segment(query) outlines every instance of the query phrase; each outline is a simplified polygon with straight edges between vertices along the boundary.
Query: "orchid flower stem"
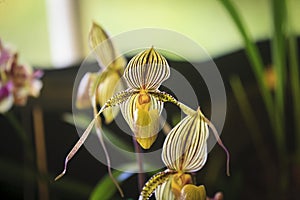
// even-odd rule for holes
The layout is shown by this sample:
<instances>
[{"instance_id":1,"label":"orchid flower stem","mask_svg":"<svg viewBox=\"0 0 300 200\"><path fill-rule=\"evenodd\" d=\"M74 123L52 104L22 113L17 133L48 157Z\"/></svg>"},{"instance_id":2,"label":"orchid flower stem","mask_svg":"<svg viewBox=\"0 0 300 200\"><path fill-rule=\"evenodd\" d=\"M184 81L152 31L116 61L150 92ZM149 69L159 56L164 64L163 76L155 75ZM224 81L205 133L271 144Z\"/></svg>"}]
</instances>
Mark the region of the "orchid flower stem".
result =
<instances>
[{"instance_id":1,"label":"orchid flower stem","mask_svg":"<svg viewBox=\"0 0 300 200\"><path fill-rule=\"evenodd\" d=\"M124 194L116 179L114 177L111 171L111 164L109 155L106 147L104 142L103 135L101 131L101 126L98 122L97 120L96 125L96 133L98 137L102 147L103 148L107 163L107 167L109 175L114 184L117 188L118 189L121 196L122 197L124 197Z\"/></svg>"},{"instance_id":2,"label":"orchid flower stem","mask_svg":"<svg viewBox=\"0 0 300 200\"><path fill-rule=\"evenodd\" d=\"M132 137L135 151L136 155L137 162L139 171L138 176L138 187L139 191L143 191L142 190L145 180L145 176L143 168L143 162L142 153L141 155L142 151L142 150L140 146L134 137Z\"/></svg>"},{"instance_id":3,"label":"orchid flower stem","mask_svg":"<svg viewBox=\"0 0 300 200\"><path fill-rule=\"evenodd\" d=\"M24 152L24 161L23 168L24 170L29 169L35 170L34 159L34 153L32 143L29 138L28 134L25 130L21 123L16 117L13 111L8 111L5 115L5 116L15 130L15 132L20 139L23 144ZM23 174L24 176L24 187L23 185L24 193L24 199L31 199L33 196L33 184L30 183L30 181L26 179L25 174Z\"/></svg>"},{"instance_id":4,"label":"orchid flower stem","mask_svg":"<svg viewBox=\"0 0 300 200\"><path fill-rule=\"evenodd\" d=\"M40 174L48 174L47 165L46 147L45 142L45 134L44 127L43 112L41 106L37 105L33 107L33 118L35 142L36 156L36 162L39 175ZM49 200L49 190L47 181L41 177L39 177L37 181L38 187L38 189L39 199L48 200Z\"/></svg>"},{"instance_id":5,"label":"orchid flower stem","mask_svg":"<svg viewBox=\"0 0 300 200\"><path fill-rule=\"evenodd\" d=\"M26 152L25 153L27 158L31 160L29 161L33 161L34 157L33 155L33 151L31 142L28 137L28 135L16 117L12 111L10 111L4 114L5 116L11 124L15 131L18 135L22 142L26 150Z\"/></svg>"}]
</instances>

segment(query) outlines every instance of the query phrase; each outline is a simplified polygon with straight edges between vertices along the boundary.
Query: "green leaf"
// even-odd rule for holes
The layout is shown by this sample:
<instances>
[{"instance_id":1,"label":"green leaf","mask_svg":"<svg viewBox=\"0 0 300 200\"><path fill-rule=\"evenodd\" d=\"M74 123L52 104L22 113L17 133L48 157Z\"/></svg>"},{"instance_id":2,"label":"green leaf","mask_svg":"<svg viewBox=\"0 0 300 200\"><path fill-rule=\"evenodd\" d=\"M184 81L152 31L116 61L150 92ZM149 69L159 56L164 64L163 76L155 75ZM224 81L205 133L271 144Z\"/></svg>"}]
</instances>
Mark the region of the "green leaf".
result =
<instances>
[{"instance_id":1,"label":"green leaf","mask_svg":"<svg viewBox=\"0 0 300 200\"><path fill-rule=\"evenodd\" d=\"M277 127L277 131L275 131L278 148L283 157L285 157L286 152L285 145L285 134L284 130L285 122L285 111L284 107L285 91L286 69L287 68L286 57L286 14L286 5L285 0L272 0L273 22L273 36L271 45L272 49L272 59L276 76L275 99L275 103L276 111L274 116Z\"/></svg>"},{"instance_id":2,"label":"green leaf","mask_svg":"<svg viewBox=\"0 0 300 200\"><path fill-rule=\"evenodd\" d=\"M273 126L275 122L273 119L274 113L274 102L272 99L271 93L268 89L264 79L264 66L263 62L256 45L254 43L249 31L248 31L246 26L242 19L242 18L232 1L228 0L219 0L224 7L228 12L228 13L232 19L241 35L242 38L244 42L246 52L255 76L266 107L268 112L269 118L271 122Z\"/></svg>"},{"instance_id":3,"label":"green leaf","mask_svg":"<svg viewBox=\"0 0 300 200\"><path fill-rule=\"evenodd\" d=\"M94 189L92 193L91 192L90 200L100 200L98 199L105 200L109 200L113 197L117 190L113 182L109 176L110 175L106 175L103 179L102 178ZM117 170L113 170L112 173L120 185L134 174L135 173L126 172L122 172ZM137 171L138 169L138 165L135 163L128 163L130 164L123 165L122 168L130 169L133 171ZM152 169L151 168L151 166L146 164L144 165L145 169L146 170Z\"/></svg>"},{"instance_id":4,"label":"green leaf","mask_svg":"<svg viewBox=\"0 0 300 200\"><path fill-rule=\"evenodd\" d=\"M266 82L264 76L264 65L262 61L261 55L260 55L256 45L255 45L245 24L242 19L242 18L237 9L232 1L228 0L219 0L224 7L228 12L228 13L232 19L241 35L245 45L245 50L248 55L249 60L258 84L267 112L269 118L276 143L277 148L280 153L281 161L284 161L286 157L285 155L286 153L284 135L284 124L280 117L280 113L277 112L277 108L275 106L275 102L272 97L271 92L267 87ZM281 94L277 94L276 103L283 103L282 97L283 93ZM275 10L278 10L277 5Z\"/></svg>"},{"instance_id":5,"label":"green leaf","mask_svg":"<svg viewBox=\"0 0 300 200\"><path fill-rule=\"evenodd\" d=\"M103 200L107 200L112 199L117 190L116 186L114 184L109 175L106 175L97 185L92 192L90 198L90 200L99 200L99 199ZM133 173L123 172L119 172L121 171L114 170L112 173L114 177L118 180L120 184L122 183L128 178L133 175Z\"/></svg>"}]
</instances>

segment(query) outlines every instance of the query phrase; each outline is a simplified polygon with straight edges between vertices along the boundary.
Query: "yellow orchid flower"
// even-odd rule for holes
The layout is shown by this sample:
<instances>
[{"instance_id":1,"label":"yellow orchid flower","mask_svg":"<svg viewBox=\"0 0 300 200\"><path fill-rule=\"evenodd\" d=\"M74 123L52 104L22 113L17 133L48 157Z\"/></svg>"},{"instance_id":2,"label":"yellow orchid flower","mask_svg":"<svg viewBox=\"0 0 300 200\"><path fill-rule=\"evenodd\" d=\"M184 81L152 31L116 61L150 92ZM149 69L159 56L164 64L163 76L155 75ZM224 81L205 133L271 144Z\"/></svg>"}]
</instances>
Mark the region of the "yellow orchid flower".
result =
<instances>
[{"instance_id":1,"label":"yellow orchid flower","mask_svg":"<svg viewBox=\"0 0 300 200\"><path fill-rule=\"evenodd\" d=\"M211 127L219 143L225 150L227 154L227 168L229 165L229 155L227 150L222 143L213 125L205 117L200 110L194 111L185 106L179 102L175 103L190 113L174 127L167 136L163 144L162 159L168 170L160 173L164 175L164 181L158 180L156 174L146 183L140 195L140 200L145 200L149 199L153 192L157 189L160 191L156 194L157 199L163 199L164 196L157 196L163 194L162 190L166 190L166 194L171 190L174 196L169 199L179 199L183 196L188 197L191 199L197 199L196 197L206 198L201 188L198 190L195 185L186 187L187 185L192 184L192 179L190 173L199 171L204 165L207 159L207 139L209 135L209 126Z\"/></svg>"},{"instance_id":2,"label":"yellow orchid flower","mask_svg":"<svg viewBox=\"0 0 300 200\"><path fill-rule=\"evenodd\" d=\"M190 174L183 174L177 173L173 175L170 175L170 178L164 183L157 187L155 194L156 200L206 200L206 193L205 188L203 185L197 186L192 183L192 178Z\"/></svg>"},{"instance_id":3,"label":"yellow orchid flower","mask_svg":"<svg viewBox=\"0 0 300 200\"><path fill-rule=\"evenodd\" d=\"M68 163L85 141L90 133L95 123L97 133L106 155L109 170L109 158L104 143L101 132L101 128L99 121L99 116L106 110L114 106L120 106L122 114L133 132L133 136L142 147L146 149L150 148L155 140L158 129L159 119L163 106L164 102L170 102L175 104L181 108L188 116L173 129L168 136L174 143L170 142L171 145L164 145L165 157L166 166L170 167L170 171L161 173L153 178L154 184L150 181L141 194L143 198L151 195L157 186L168 180L170 175L176 173L184 174L199 170L202 168L206 160L207 153L206 148L206 140L208 136L208 132L207 125L213 128L212 124L204 117L200 110L195 111L179 102L169 94L159 91L160 85L170 76L170 68L165 58L152 47L140 53L132 58L128 64L124 72L124 78L129 88L118 93L106 101L98 113L94 104L94 110L95 116L83 134L67 156L65 160L64 170L55 180L63 176L66 172ZM179 147L180 153L171 153L177 149L172 146L179 141L186 141L179 144L186 147ZM222 144L215 129L212 129L220 144ZM101 78L97 78L96 83L101 82ZM171 139L176 137L178 140ZM98 84L94 84L97 88Z\"/></svg>"},{"instance_id":4,"label":"yellow orchid flower","mask_svg":"<svg viewBox=\"0 0 300 200\"><path fill-rule=\"evenodd\" d=\"M197 186L192 183L192 178L190 174L185 174L175 173L177 174L172 174L167 180L156 188L155 192L155 196L156 200L206 200L206 193L205 188L203 185ZM140 196L140 200L148 199L148 197L143 198L141 197Z\"/></svg>"},{"instance_id":5,"label":"yellow orchid flower","mask_svg":"<svg viewBox=\"0 0 300 200\"><path fill-rule=\"evenodd\" d=\"M81 109L88 108L92 106L97 114L97 105L103 106L107 100L117 93L123 90L124 88L123 84L120 80L126 65L126 60L123 56L117 57L117 52L109 36L101 26L94 22L93 23L89 35L89 46L94 52L100 68L99 72L85 74L80 83L77 91L76 108ZM114 109L108 108L103 113L105 120L106 124L111 123L118 112L118 109Z\"/></svg>"},{"instance_id":6,"label":"yellow orchid flower","mask_svg":"<svg viewBox=\"0 0 300 200\"><path fill-rule=\"evenodd\" d=\"M163 102L156 98L152 93L158 92L158 89L162 82L168 78L170 74L169 66L165 58L155 51L153 47L143 52L132 58L124 72L124 77L131 91L135 93L120 106L123 116L129 125L134 134L134 136L139 144L145 149L149 149L155 140L156 139L159 127L159 118L163 108Z\"/></svg>"},{"instance_id":7,"label":"yellow orchid flower","mask_svg":"<svg viewBox=\"0 0 300 200\"><path fill-rule=\"evenodd\" d=\"M57 180L63 176L66 172L68 162L69 162L88 137L95 123L96 126L96 131L106 156L109 172L110 174L110 162L108 154L106 150L101 131L101 126L99 120L99 116L108 109L114 106L120 106L123 115L134 133L134 136L143 148L149 148L155 140L158 128L159 118L165 99L159 99L164 97L164 93L160 92L158 89L162 82L168 78L170 73L170 70L166 59L152 48L150 48L133 57L128 64L124 74L124 78L129 87L128 89L120 92L107 100L97 113L95 100L93 106L95 115L93 119L78 141L71 150L65 159L64 171L54 179ZM98 88L99 84L98 83L102 81L102 78L97 77L96 84L94 84L94 88Z\"/></svg>"}]
</instances>

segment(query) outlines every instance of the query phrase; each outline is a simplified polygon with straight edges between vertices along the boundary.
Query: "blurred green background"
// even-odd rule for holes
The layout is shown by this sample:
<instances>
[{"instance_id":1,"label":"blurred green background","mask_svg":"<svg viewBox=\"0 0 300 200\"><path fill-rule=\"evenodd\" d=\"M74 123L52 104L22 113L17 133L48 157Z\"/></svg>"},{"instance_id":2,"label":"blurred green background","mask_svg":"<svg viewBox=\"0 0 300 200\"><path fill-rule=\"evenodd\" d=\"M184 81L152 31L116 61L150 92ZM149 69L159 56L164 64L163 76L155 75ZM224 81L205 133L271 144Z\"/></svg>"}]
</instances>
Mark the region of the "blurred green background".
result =
<instances>
[{"instance_id":1,"label":"blurred green background","mask_svg":"<svg viewBox=\"0 0 300 200\"><path fill-rule=\"evenodd\" d=\"M83 58L87 55L89 51L87 43L87 35L93 19L102 24L112 36L135 29L149 27L171 29L189 37L205 48L212 57L219 56L242 48L243 43L231 19L218 1L204 0L194 0L178 1L166 0L162 1L158 0L147 1L133 0L124 1L120 0L112 0L108 1L98 0L73 0L73 2L79 6L75 14L78 15L78 26L81 32L80 42L83 47ZM51 67L50 45L47 22L47 16L46 1L42 0L0 0L0 37L14 46L21 52L21 56L33 65L43 67ZM255 40L262 40L270 37L272 20L270 2L267 0L234 0ZM289 14L291 14L293 25L298 34L300 31L300 24L296 22L300 17L300 1L294 0L289 0ZM198 59L197 55L190 55L196 60Z\"/></svg>"}]
</instances>

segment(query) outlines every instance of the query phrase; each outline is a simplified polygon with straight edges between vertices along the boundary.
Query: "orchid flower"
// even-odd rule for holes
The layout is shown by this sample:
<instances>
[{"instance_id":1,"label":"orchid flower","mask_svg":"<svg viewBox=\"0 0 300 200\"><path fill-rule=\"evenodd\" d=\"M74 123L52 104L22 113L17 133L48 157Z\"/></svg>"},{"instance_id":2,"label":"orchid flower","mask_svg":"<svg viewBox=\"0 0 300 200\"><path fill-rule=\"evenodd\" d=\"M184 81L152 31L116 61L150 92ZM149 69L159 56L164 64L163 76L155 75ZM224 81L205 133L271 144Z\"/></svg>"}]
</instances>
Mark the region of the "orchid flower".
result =
<instances>
[{"instance_id":1,"label":"orchid flower","mask_svg":"<svg viewBox=\"0 0 300 200\"><path fill-rule=\"evenodd\" d=\"M63 176L66 172L68 163L85 141L89 135L94 124L96 124L96 130L106 154L107 160L109 160L101 134L98 118L105 110L114 106L120 106L122 114L133 132L133 136L144 149L149 149L156 139L159 125L159 117L162 111L165 102L169 102L178 106L182 111L188 115L186 119L173 129L167 138L170 138L173 134L178 135L181 131L176 131L179 127L183 126L187 127L192 125L193 129L183 128L179 129L189 133L182 133L192 138L197 139L196 141L201 143L190 148L193 152L186 152L182 158L176 158L182 161L174 164L172 161L177 160L173 157L179 155L175 153L174 155L170 152L177 150L174 146L167 150L168 145L164 146L172 158L165 157L166 164L170 169L167 173L163 173L157 177L169 179L169 175L175 173L184 174L199 170L202 168L206 160L207 151L206 150L206 140L208 136L208 131L207 126L213 127L200 111L195 111L183 104L179 102L169 94L160 91L159 86L170 76L170 69L166 59L152 47L135 56L130 60L124 72L123 76L128 86L127 89L118 93L106 101L99 111L95 113L94 119L91 122L78 141L68 154L65 160L64 170L55 180ZM150 190L146 188L151 193L142 194L142 197L152 194L156 187L165 181L160 181L162 182ZM219 144L222 144L218 135L215 131L215 136L217 137ZM182 148L179 154L186 149ZM196 131L193 135L191 131ZM177 144L178 140L173 143ZM185 141L184 137L181 141ZM179 165L175 164L182 163ZM183 124L188 123L188 125Z\"/></svg>"},{"instance_id":2,"label":"orchid flower","mask_svg":"<svg viewBox=\"0 0 300 200\"><path fill-rule=\"evenodd\" d=\"M165 77L158 74L159 70L155 71L155 74L151 74L151 67L157 67L156 63L164 65L158 65L158 68L162 66L166 68L166 60L152 48L145 51L134 57L129 63L124 74L124 76L127 82L131 87L126 90L120 92L109 99L105 103L97 113L96 101L92 104L94 109L94 118L88 126L78 141L68 154L66 158L63 172L54 179L57 180L63 176L66 172L68 162L76 153L88 137L95 123L97 135L104 150L108 167L108 171L115 184L118 188L122 197L122 191L111 174L110 167L110 159L107 152L101 131L101 127L99 117L104 111L115 106L120 105L122 113L132 129L139 133L142 132L143 134L147 133L147 126L155 127L154 122L156 123L159 115L162 109L162 103L159 103L156 98L149 96L148 89L157 89L160 84L156 84L157 81L161 82L167 78L169 74ZM143 79L149 75L151 79L147 78L147 82L143 81L146 84L139 87L137 85L137 80L128 73L132 73L139 78ZM155 65L151 65L148 59L143 59L145 55L151 62L155 62ZM138 68L149 68L145 71L141 70ZM144 143L147 144L146 148L149 148L149 141ZM157 80L154 75L159 75ZM96 80L96 87L98 84ZM101 79L97 78L100 82ZM151 138L152 143L153 139Z\"/></svg>"},{"instance_id":3,"label":"orchid flower","mask_svg":"<svg viewBox=\"0 0 300 200\"><path fill-rule=\"evenodd\" d=\"M22 65L18 63L18 53L13 53L8 49L5 48L0 41L0 113L5 113L14 105L24 106L27 102L28 96L37 97L39 96L40 91L42 87L42 83L39 79L43 74L41 70L33 71L30 66L26 65Z\"/></svg>"},{"instance_id":4,"label":"orchid flower","mask_svg":"<svg viewBox=\"0 0 300 200\"><path fill-rule=\"evenodd\" d=\"M94 52L100 68L99 72L91 73L86 73L81 80L77 93L76 106L78 109L82 109L92 107L96 109L97 105L103 106L108 99L112 97L116 93L122 91L124 88L123 84L120 80L126 65L126 59L122 56L117 58L117 52L113 44L108 35L102 27L94 22L90 30L89 37L89 46ZM113 122L114 116L118 114L118 109L107 108L103 113L105 120L106 124Z\"/></svg>"},{"instance_id":5,"label":"orchid flower","mask_svg":"<svg viewBox=\"0 0 300 200\"><path fill-rule=\"evenodd\" d=\"M134 134L133 136L142 147L148 149L155 140L158 129L159 119L163 106L163 101L169 98L158 90L161 83L169 77L170 70L166 59L152 48L150 48L133 57L128 64L124 73L124 78L127 83L129 88L118 93L105 102L105 103L97 113L95 104L93 104L94 110L94 118L88 126L78 141L65 158L64 171L54 179L57 180L63 176L66 172L68 163L85 141L89 135L95 123L96 126L96 132L104 151L107 161L108 171L112 179L119 190L122 197L122 191L111 174L110 167L110 160L105 145L101 131L101 127L99 117L104 111L115 106L120 106L123 115L132 130Z\"/></svg>"},{"instance_id":6,"label":"orchid flower","mask_svg":"<svg viewBox=\"0 0 300 200\"><path fill-rule=\"evenodd\" d=\"M198 187L194 185L190 173L196 172L202 169L207 159L207 139L209 135L209 126L211 127L220 144L225 150L227 154L227 168L229 165L229 156L228 152L222 143L212 124L207 120L201 111L198 108L197 111L189 110L189 114L174 127L167 136L163 144L162 159L167 168L164 172L159 172L159 176L155 175L146 183L139 197L140 200L145 200L149 199L153 192L157 190L156 195L157 199L165 199L164 195L168 195L168 199L182 199L189 197L188 199L206 199L205 190L203 186ZM228 167L226 172L229 174Z\"/></svg>"}]
</instances>

